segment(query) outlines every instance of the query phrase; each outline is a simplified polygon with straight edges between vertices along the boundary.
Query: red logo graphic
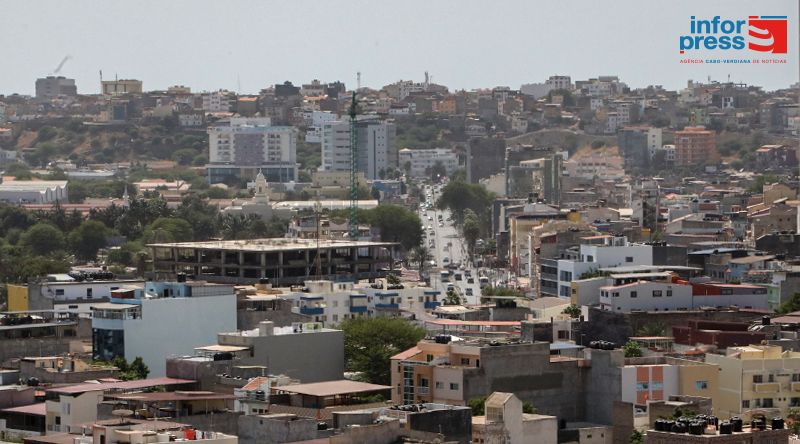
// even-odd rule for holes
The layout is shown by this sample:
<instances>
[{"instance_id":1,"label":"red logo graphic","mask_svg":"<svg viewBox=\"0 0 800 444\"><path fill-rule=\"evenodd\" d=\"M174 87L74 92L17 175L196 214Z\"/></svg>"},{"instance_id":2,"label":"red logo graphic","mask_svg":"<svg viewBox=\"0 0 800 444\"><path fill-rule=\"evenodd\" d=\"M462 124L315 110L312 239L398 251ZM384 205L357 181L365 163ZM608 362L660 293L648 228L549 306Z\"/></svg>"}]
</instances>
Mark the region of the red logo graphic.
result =
<instances>
[{"instance_id":1,"label":"red logo graphic","mask_svg":"<svg viewBox=\"0 0 800 444\"><path fill-rule=\"evenodd\" d=\"M749 16L748 25L748 34L751 39L748 43L748 48L755 51L764 52L770 52L774 54L783 54L787 53L787 16Z\"/></svg>"}]
</instances>

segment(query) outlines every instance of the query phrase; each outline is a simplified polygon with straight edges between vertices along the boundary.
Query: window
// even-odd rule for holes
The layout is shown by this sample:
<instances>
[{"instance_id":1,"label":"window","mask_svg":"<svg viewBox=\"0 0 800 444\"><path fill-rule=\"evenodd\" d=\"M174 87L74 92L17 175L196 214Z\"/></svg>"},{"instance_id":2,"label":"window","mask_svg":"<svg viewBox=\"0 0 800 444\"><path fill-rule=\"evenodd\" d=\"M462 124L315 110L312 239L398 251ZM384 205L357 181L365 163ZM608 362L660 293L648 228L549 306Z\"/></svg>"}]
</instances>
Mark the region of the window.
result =
<instances>
[{"instance_id":1,"label":"window","mask_svg":"<svg viewBox=\"0 0 800 444\"><path fill-rule=\"evenodd\" d=\"M399 384L397 384L396 389L396 394L401 394L401 385Z\"/></svg>"},{"instance_id":2,"label":"window","mask_svg":"<svg viewBox=\"0 0 800 444\"><path fill-rule=\"evenodd\" d=\"M637 298L638 296L637 291L631 291L630 296L632 298Z\"/></svg>"},{"instance_id":3,"label":"window","mask_svg":"<svg viewBox=\"0 0 800 444\"><path fill-rule=\"evenodd\" d=\"M742 403L742 408L746 409L749 408L750 408L750 401L748 400L743 400Z\"/></svg>"},{"instance_id":4,"label":"window","mask_svg":"<svg viewBox=\"0 0 800 444\"><path fill-rule=\"evenodd\" d=\"M753 375L753 383L763 383L763 375Z\"/></svg>"},{"instance_id":5,"label":"window","mask_svg":"<svg viewBox=\"0 0 800 444\"><path fill-rule=\"evenodd\" d=\"M633 261L633 257L625 257L625 262L628 263L632 263Z\"/></svg>"},{"instance_id":6,"label":"window","mask_svg":"<svg viewBox=\"0 0 800 444\"><path fill-rule=\"evenodd\" d=\"M338 316L339 315L335 314L331 316L333 317L332 318L333 322L338 322Z\"/></svg>"},{"instance_id":7,"label":"window","mask_svg":"<svg viewBox=\"0 0 800 444\"><path fill-rule=\"evenodd\" d=\"M667 297L671 297L673 295L673 291L671 290L666 290L666 295Z\"/></svg>"},{"instance_id":8,"label":"window","mask_svg":"<svg viewBox=\"0 0 800 444\"><path fill-rule=\"evenodd\" d=\"M800 373L794 373L796 374L792 374L792 382L800 382Z\"/></svg>"},{"instance_id":9,"label":"window","mask_svg":"<svg viewBox=\"0 0 800 444\"><path fill-rule=\"evenodd\" d=\"M660 290L653 290L652 292L652 296L655 297L661 297L662 295L662 291Z\"/></svg>"},{"instance_id":10,"label":"window","mask_svg":"<svg viewBox=\"0 0 800 444\"><path fill-rule=\"evenodd\" d=\"M436 381L435 384L435 388L438 389L443 389L444 387L444 386L443 382L439 381Z\"/></svg>"},{"instance_id":11,"label":"window","mask_svg":"<svg viewBox=\"0 0 800 444\"><path fill-rule=\"evenodd\" d=\"M332 301L332 305L334 308L338 307L338 301L334 301L336 300Z\"/></svg>"},{"instance_id":12,"label":"window","mask_svg":"<svg viewBox=\"0 0 800 444\"><path fill-rule=\"evenodd\" d=\"M612 295L614 297L619 297L619 292L613 292Z\"/></svg>"},{"instance_id":13,"label":"window","mask_svg":"<svg viewBox=\"0 0 800 444\"><path fill-rule=\"evenodd\" d=\"M86 297L88 298L92 298L92 288L87 288L86 293Z\"/></svg>"},{"instance_id":14,"label":"window","mask_svg":"<svg viewBox=\"0 0 800 444\"><path fill-rule=\"evenodd\" d=\"M704 390L708 388L708 382L703 380L701 380L695 382L695 386L697 390Z\"/></svg>"},{"instance_id":15,"label":"window","mask_svg":"<svg viewBox=\"0 0 800 444\"><path fill-rule=\"evenodd\" d=\"M594 262L594 257L591 255L587 255L586 257L586 261L589 262Z\"/></svg>"},{"instance_id":16,"label":"window","mask_svg":"<svg viewBox=\"0 0 800 444\"><path fill-rule=\"evenodd\" d=\"M642 383L637 383L636 390L639 391L645 391L649 390L649 383L647 382L640 382Z\"/></svg>"},{"instance_id":17,"label":"window","mask_svg":"<svg viewBox=\"0 0 800 444\"><path fill-rule=\"evenodd\" d=\"M775 382L775 375L773 374L769 374L768 377L768 382L772 383Z\"/></svg>"},{"instance_id":18,"label":"window","mask_svg":"<svg viewBox=\"0 0 800 444\"><path fill-rule=\"evenodd\" d=\"M459 384L457 383L451 383L449 384L450 390L458 390L459 388Z\"/></svg>"},{"instance_id":19,"label":"window","mask_svg":"<svg viewBox=\"0 0 800 444\"><path fill-rule=\"evenodd\" d=\"M470 359L468 358L461 358L461 365L470 365Z\"/></svg>"},{"instance_id":20,"label":"window","mask_svg":"<svg viewBox=\"0 0 800 444\"><path fill-rule=\"evenodd\" d=\"M433 355L431 354L427 354L426 356L426 360L427 362L431 362L433 359Z\"/></svg>"},{"instance_id":21,"label":"window","mask_svg":"<svg viewBox=\"0 0 800 444\"><path fill-rule=\"evenodd\" d=\"M771 398L764 398L766 399L762 399L762 407L767 408L772 408L773 406L773 399Z\"/></svg>"},{"instance_id":22,"label":"window","mask_svg":"<svg viewBox=\"0 0 800 444\"><path fill-rule=\"evenodd\" d=\"M792 407L796 407L800 406L800 398L796 398L796 397L794 398L790 398L790 402L789 406Z\"/></svg>"},{"instance_id":23,"label":"window","mask_svg":"<svg viewBox=\"0 0 800 444\"><path fill-rule=\"evenodd\" d=\"M58 296L63 296L64 294L64 289L56 289L55 291L55 295Z\"/></svg>"}]
</instances>

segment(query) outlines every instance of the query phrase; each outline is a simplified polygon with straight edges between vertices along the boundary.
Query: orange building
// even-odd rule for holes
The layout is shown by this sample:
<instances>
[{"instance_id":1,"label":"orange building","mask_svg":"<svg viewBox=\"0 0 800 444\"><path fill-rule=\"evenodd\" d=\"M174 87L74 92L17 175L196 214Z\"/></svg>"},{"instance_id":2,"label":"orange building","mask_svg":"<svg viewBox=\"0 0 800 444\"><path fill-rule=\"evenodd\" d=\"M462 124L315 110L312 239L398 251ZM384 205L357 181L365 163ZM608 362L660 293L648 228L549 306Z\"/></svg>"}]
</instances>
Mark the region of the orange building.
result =
<instances>
[{"instance_id":1,"label":"orange building","mask_svg":"<svg viewBox=\"0 0 800 444\"><path fill-rule=\"evenodd\" d=\"M715 133L706 129L702 127L686 127L684 130L676 132L674 141L675 149L675 166L686 166L701 165L718 160L718 154L716 148L716 140Z\"/></svg>"}]
</instances>

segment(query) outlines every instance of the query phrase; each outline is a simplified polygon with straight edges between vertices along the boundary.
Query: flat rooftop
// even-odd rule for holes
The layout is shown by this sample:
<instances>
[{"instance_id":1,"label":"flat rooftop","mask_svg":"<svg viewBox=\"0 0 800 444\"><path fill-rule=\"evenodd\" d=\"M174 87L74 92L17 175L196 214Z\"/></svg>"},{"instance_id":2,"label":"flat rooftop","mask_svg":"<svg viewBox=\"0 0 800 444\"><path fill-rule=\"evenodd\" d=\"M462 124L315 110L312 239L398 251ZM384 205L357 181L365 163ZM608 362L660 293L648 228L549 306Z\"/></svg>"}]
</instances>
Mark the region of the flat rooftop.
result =
<instances>
[{"instance_id":1,"label":"flat rooftop","mask_svg":"<svg viewBox=\"0 0 800 444\"><path fill-rule=\"evenodd\" d=\"M123 381L100 383L85 383L46 389L50 392L62 394L78 394L90 391L123 390L136 390L160 386L187 384L195 383L197 381L191 380L165 377L130 381Z\"/></svg>"},{"instance_id":2,"label":"flat rooftop","mask_svg":"<svg viewBox=\"0 0 800 444\"><path fill-rule=\"evenodd\" d=\"M268 252L277 251L314 250L318 247L316 239L264 238L266 239L240 240L189 242L167 243L160 243L148 244L149 247L164 248L177 248L218 250ZM319 240L320 248L379 247L389 247L398 243L385 242L335 240Z\"/></svg>"},{"instance_id":3,"label":"flat rooftop","mask_svg":"<svg viewBox=\"0 0 800 444\"><path fill-rule=\"evenodd\" d=\"M273 391L299 394L318 397L327 397L341 395L379 391L386 390L390 390L392 386L387 386L367 383L349 380L335 380L316 383L278 386L272 388Z\"/></svg>"}]
</instances>

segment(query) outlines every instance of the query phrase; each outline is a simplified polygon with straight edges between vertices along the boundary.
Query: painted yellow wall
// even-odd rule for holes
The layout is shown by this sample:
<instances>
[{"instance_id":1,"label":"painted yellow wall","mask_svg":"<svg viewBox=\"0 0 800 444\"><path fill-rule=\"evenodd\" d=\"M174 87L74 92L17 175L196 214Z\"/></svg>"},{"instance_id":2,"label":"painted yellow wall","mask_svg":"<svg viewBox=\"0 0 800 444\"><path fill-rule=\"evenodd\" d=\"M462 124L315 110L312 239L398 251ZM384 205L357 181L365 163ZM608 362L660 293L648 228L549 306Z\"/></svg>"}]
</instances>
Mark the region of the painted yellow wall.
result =
<instances>
[{"instance_id":1,"label":"painted yellow wall","mask_svg":"<svg viewBox=\"0 0 800 444\"><path fill-rule=\"evenodd\" d=\"M29 310L28 286L24 286L8 284L7 286L8 294L8 311L25 311Z\"/></svg>"}]
</instances>

